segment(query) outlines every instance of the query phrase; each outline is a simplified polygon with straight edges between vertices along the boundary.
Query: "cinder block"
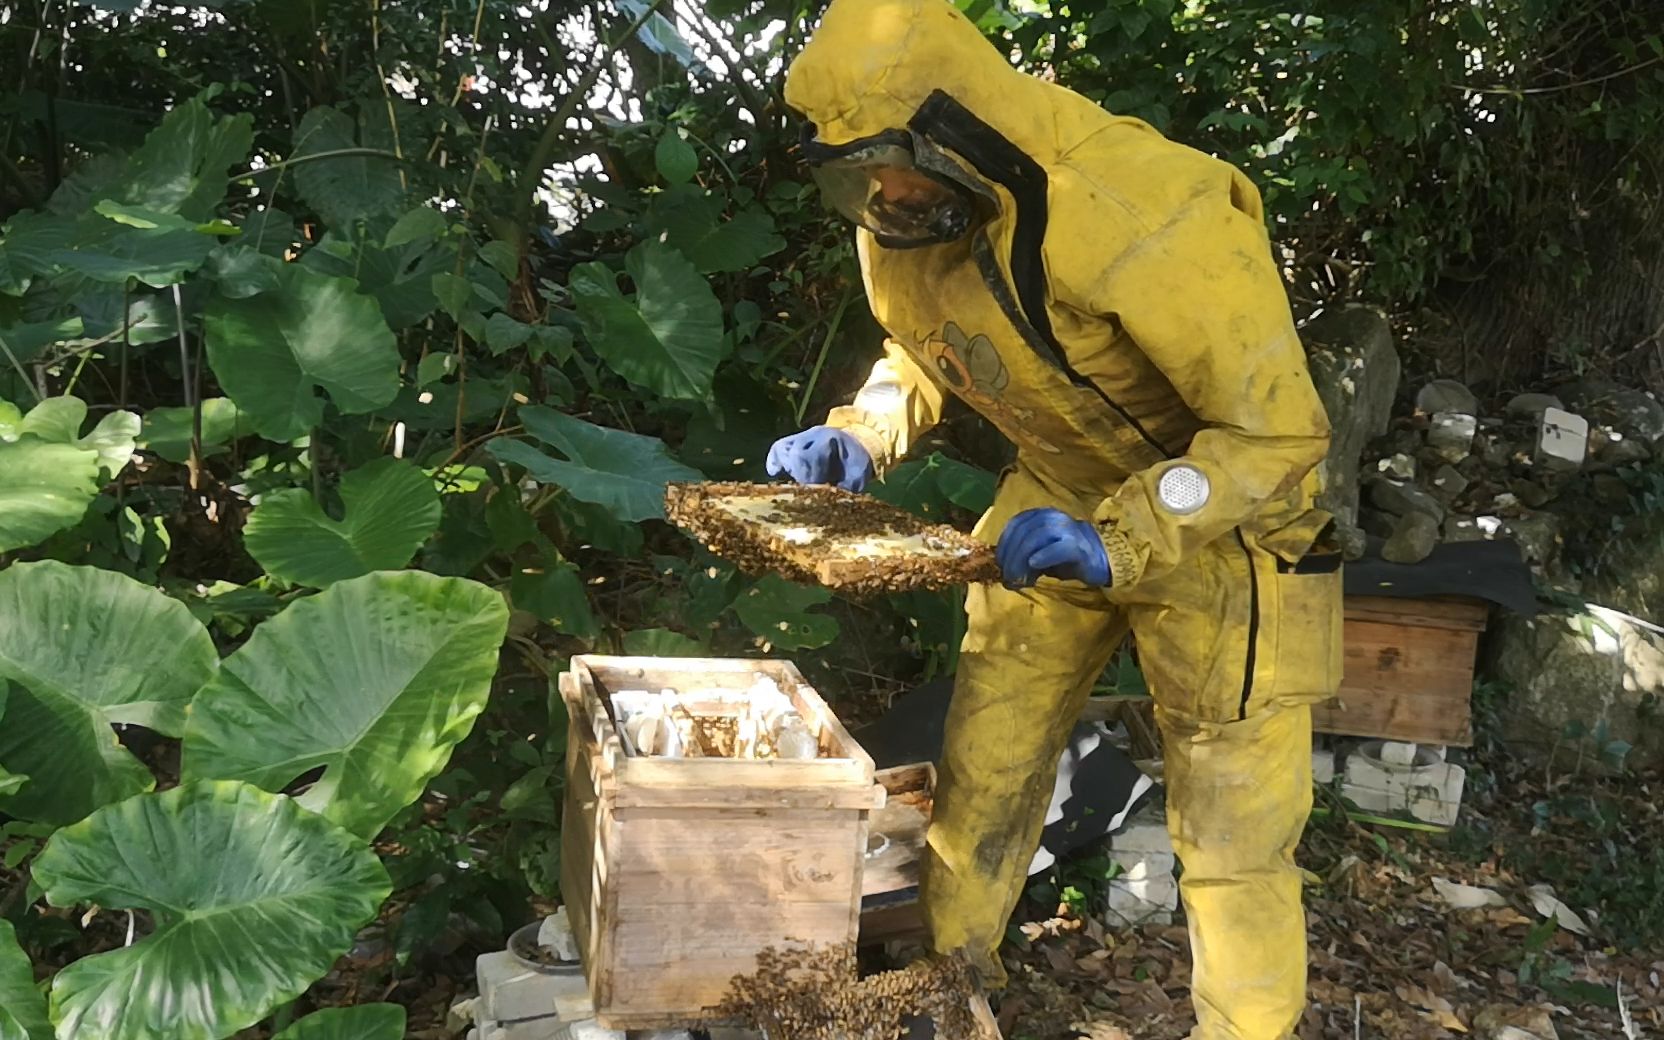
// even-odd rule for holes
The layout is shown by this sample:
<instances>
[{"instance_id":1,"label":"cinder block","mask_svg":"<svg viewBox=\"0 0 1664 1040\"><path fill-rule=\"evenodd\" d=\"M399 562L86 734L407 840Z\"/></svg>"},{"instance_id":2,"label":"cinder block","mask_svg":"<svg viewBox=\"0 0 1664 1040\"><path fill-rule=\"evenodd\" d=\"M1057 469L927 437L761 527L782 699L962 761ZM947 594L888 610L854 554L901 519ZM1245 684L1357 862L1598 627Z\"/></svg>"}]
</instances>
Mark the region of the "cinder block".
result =
<instances>
[{"instance_id":1,"label":"cinder block","mask_svg":"<svg viewBox=\"0 0 1664 1040\"><path fill-rule=\"evenodd\" d=\"M1584 417L1556 408L1545 408L1540 419L1535 457L1539 463L1562 469L1576 469L1581 467L1586 457L1590 426Z\"/></svg>"},{"instance_id":2,"label":"cinder block","mask_svg":"<svg viewBox=\"0 0 1664 1040\"><path fill-rule=\"evenodd\" d=\"M1314 749L1312 755L1312 772L1314 783L1321 785L1328 785L1333 781L1336 770L1336 759L1335 752L1330 749Z\"/></svg>"},{"instance_id":3,"label":"cinder block","mask_svg":"<svg viewBox=\"0 0 1664 1040\"><path fill-rule=\"evenodd\" d=\"M1177 881L1169 877L1161 881L1134 882L1117 879L1110 881L1107 893L1106 923L1115 927L1162 924L1170 924L1178 903Z\"/></svg>"},{"instance_id":4,"label":"cinder block","mask_svg":"<svg viewBox=\"0 0 1664 1040\"><path fill-rule=\"evenodd\" d=\"M1417 749L1413 765L1398 765L1382 760L1382 742L1370 742L1348 756L1342 793L1365 812L1406 813L1417 819L1444 826L1452 825L1458 817L1465 778L1464 767L1444 761L1430 749Z\"/></svg>"},{"instance_id":5,"label":"cinder block","mask_svg":"<svg viewBox=\"0 0 1664 1040\"><path fill-rule=\"evenodd\" d=\"M1121 869L1120 877L1132 881L1145 881L1162 877L1171 878L1176 866L1176 855L1156 852L1133 854L1112 852L1112 857Z\"/></svg>"},{"instance_id":6,"label":"cinder block","mask_svg":"<svg viewBox=\"0 0 1664 1040\"><path fill-rule=\"evenodd\" d=\"M1127 822L1126 826L1109 837L1109 848L1116 853L1159 853L1171 856L1175 852L1163 817L1155 813L1141 813Z\"/></svg>"},{"instance_id":7,"label":"cinder block","mask_svg":"<svg viewBox=\"0 0 1664 1040\"><path fill-rule=\"evenodd\" d=\"M476 974L480 998L476 1013L479 1021L502 1024L554 1016L566 1020L580 1020L594 1016L585 979L580 971L561 974L547 974L529 969L507 950L479 956L476 961Z\"/></svg>"}]
</instances>

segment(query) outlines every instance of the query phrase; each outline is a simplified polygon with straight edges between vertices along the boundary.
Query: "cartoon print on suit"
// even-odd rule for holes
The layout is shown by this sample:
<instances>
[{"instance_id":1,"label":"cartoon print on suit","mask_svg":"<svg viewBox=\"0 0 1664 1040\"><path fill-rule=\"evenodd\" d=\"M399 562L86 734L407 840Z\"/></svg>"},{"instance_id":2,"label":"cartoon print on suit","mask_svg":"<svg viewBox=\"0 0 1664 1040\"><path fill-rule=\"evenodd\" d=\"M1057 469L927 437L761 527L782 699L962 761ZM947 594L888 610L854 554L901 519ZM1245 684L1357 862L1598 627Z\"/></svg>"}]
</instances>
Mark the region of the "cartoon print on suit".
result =
<instances>
[{"instance_id":1,"label":"cartoon print on suit","mask_svg":"<svg viewBox=\"0 0 1664 1040\"><path fill-rule=\"evenodd\" d=\"M1003 396L1010 382L1010 373L989 337L984 334L968 336L956 323L949 321L939 337L930 337L923 345L924 353L947 387L992 421L1017 443L1059 455L1060 449L1034 434L1031 427L1035 412L1009 404Z\"/></svg>"}]
</instances>

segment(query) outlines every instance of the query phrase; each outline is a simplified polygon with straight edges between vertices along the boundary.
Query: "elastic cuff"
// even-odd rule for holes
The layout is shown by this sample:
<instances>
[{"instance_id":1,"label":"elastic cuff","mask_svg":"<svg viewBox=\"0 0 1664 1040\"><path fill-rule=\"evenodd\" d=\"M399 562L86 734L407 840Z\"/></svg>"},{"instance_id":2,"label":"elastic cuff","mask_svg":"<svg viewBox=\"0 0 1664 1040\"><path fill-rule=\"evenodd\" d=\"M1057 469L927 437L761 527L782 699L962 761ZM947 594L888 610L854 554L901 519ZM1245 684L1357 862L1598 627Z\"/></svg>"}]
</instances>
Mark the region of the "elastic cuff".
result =
<instances>
[{"instance_id":1,"label":"elastic cuff","mask_svg":"<svg viewBox=\"0 0 1664 1040\"><path fill-rule=\"evenodd\" d=\"M881 478L889 467L889 446L885 438L875 429L858 423L837 423L829 420L825 425L850 435L867 451L872 463L874 478Z\"/></svg>"},{"instance_id":2,"label":"elastic cuff","mask_svg":"<svg viewBox=\"0 0 1664 1040\"><path fill-rule=\"evenodd\" d=\"M1097 531L1100 536L1108 562L1112 588L1124 588L1135 584L1143 574L1140 560L1131 540L1114 524L1098 524Z\"/></svg>"}]
</instances>

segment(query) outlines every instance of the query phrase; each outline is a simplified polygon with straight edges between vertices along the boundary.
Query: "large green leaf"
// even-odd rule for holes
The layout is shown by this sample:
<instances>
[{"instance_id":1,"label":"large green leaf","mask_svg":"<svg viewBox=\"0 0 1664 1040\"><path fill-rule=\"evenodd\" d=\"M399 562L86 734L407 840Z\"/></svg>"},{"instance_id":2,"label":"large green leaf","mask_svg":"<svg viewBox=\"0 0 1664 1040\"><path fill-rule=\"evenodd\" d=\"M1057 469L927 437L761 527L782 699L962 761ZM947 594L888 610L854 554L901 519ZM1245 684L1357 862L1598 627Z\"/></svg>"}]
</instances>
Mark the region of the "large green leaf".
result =
<instances>
[{"instance_id":1,"label":"large green leaf","mask_svg":"<svg viewBox=\"0 0 1664 1040\"><path fill-rule=\"evenodd\" d=\"M534 406L519 409L520 418L527 431L565 456L559 460L524 442L501 437L488 443L487 451L500 461L521 466L536 480L560 486L575 499L604 507L619 520L636 521L663 517L663 499L666 483L702 480L702 474L671 459L662 440L601 427L547 408Z\"/></svg>"},{"instance_id":2,"label":"large green leaf","mask_svg":"<svg viewBox=\"0 0 1664 1040\"><path fill-rule=\"evenodd\" d=\"M29 778L24 775L9 772L4 766L0 764L0 796L9 795L19 790L27 783Z\"/></svg>"},{"instance_id":3,"label":"large green leaf","mask_svg":"<svg viewBox=\"0 0 1664 1040\"><path fill-rule=\"evenodd\" d=\"M136 445L174 463L184 463L188 458L195 422L194 409L182 407L155 408L144 415L142 433ZM201 401L201 447L203 456L216 455L223 446L254 432L252 421L229 398L209 398Z\"/></svg>"},{"instance_id":4,"label":"large green leaf","mask_svg":"<svg viewBox=\"0 0 1664 1040\"><path fill-rule=\"evenodd\" d=\"M87 333L82 317L61 317L38 322L19 323L0 327L0 346L5 347L0 356L9 361L27 362L37 357L48 347L58 343L82 338Z\"/></svg>"},{"instance_id":5,"label":"large green leaf","mask_svg":"<svg viewBox=\"0 0 1664 1040\"><path fill-rule=\"evenodd\" d=\"M400 1040L405 1036L406 1012L402 1005L378 1003L342 1008L327 1008L308 1015L276 1035L272 1040Z\"/></svg>"},{"instance_id":6,"label":"large green leaf","mask_svg":"<svg viewBox=\"0 0 1664 1040\"><path fill-rule=\"evenodd\" d=\"M323 157L295 164L293 174L297 190L331 228L346 230L358 219L399 212L404 194L400 166L391 158L358 154ZM305 114L295 135L295 159L377 145L373 129L366 126L363 141L353 118L335 108L318 107Z\"/></svg>"},{"instance_id":7,"label":"large green leaf","mask_svg":"<svg viewBox=\"0 0 1664 1040\"><path fill-rule=\"evenodd\" d=\"M68 444L97 453L101 479L110 480L120 473L130 461L141 427L141 419L132 412L117 410L106 414L86 436L79 435L89 410L85 402L73 396L60 396L44 399L22 420L18 431L55 443Z\"/></svg>"},{"instance_id":8,"label":"large green leaf","mask_svg":"<svg viewBox=\"0 0 1664 1040\"><path fill-rule=\"evenodd\" d=\"M509 614L501 595L473 581L410 571L372 574L337 583L318 595L299 601L259 627L195 699L185 737L183 773L186 779L238 779L277 791L308 771L323 766L323 774L301 799L302 804L365 837L372 837L395 813L419 797L426 783L442 769L454 745L466 736L487 700Z\"/></svg>"},{"instance_id":9,"label":"large green leaf","mask_svg":"<svg viewBox=\"0 0 1664 1040\"><path fill-rule=\"evenodd\" d=\"M158 289L182 282L188 274L201 267L220 242L214 235L189 229L169 228L138 228L99 216L88 216L79 223L72 243L66 248L54 252L49 259L60 268L77 273L96 282L120 285L132 278Z\"/></svg>"},{"instance_id":10,"label":"large green leaf","mask_svg":"<svg viewBox=\"0 0 1664 1040\"><path fill-rule=\"evenodd\" d=\"M645 237L654 238L662 235L667 243L681 252L703 273L746 271L785 247L785 241L776 231L774 220L764 209L754 206L742 209L731 219L722 219L726 201L693 185L681 185L659 194L650 206L645 223Z\"/></svg>"},{"instance_id":11,"label":"large green leaf","mask_svg":"<svg viewBox=\"0 0 1664 1040\"><path fill-rule=\"evenodd\" d=\"M117 744L110 723L134 723L170 736L182 735L189 699L215 671L217 656L211 638L183 604L132 579L110 571L46 561L16 564L0 572L0 679L12 682L0 738L0 763L31 778L23 790L0 799L0 812L53 823L68 823L109 802L151 789L155 782L146 768Z\"/></svg>"},{"instance_id":12,"label":"large green leaf","mask_svg":"<svg viewBox=\"0 0 1664 1040\"><path fill-rule=\"evenodd\" d=\"M50 904L64 908L89 902L107 908L149 910L155 931L132 946L84 958L61 970L52 983L51 1014L60 1040L217 1040L256 1023L281 1004L299 995L351 947L356 930L375 915L392 888L384 867L361 841L292 801L237 782L191 783L160 794L141 795L107 807L55 834L32 866Z\"/></svg>"},{"instance_id":13,"label":"large green leaf","mask_svg":"<svg viewBox=\"0 0 1664 1040\"><path fill-rule=\"evenodd\" d=\"M88 411L84 402L72 397L47 398L19 420L6 418L17 414L15 407L0 401L0 453L0 552L31 546L78 522L104 482L120 473L130 459L139 427L138 417L131 412L115 411L105 415L91 433L81 437L80 428Z\"/></svg>"},{"instance_id":14,"label":"large green leaf","mask_svg":"<svg viewBox=\"0 0 1664 1040\"><path fill-rule=\"evenodd\" d=\"M238 300L216 297L205 312L208 359L222 387L266 439L290 441L317 425L324 416L324 401L313 390L320 386L339 410L350 414L370 411L388 404L397 396L399 360L394 337L375 300L359 293L353 280L323 276L295 263L282 267L282 289Z\"/></svg>"},{"instance_id":15,"label":"large green leaf","mask_svg":"<svg viewBox=\"0 0 1664 1040\"><path fill-rule=\"evenodd\" d=\"M47 1014L46 1000L35 985L31 963L17 941L12 923L0 918L0 1040L51 1040L53 1033Z\"/></svg>"},{"instance_id":16,"label":"large green leaf","mask_svg":"<svg viewBox=\"0 0 1664 1040\"><path fill-rule=\"evenodd\" d=\"M345 516L339 521L327 516L308 489L290 489L267 496L251 513L244 530L245 548L269 573L290 583L319 587L379 570L403 568L441 521L440 498L431 478L410 463L383 457L343 476L340 491Z\"/></svg>"},{"instance_id":17,"label":"large green leaf","mask_svg":"<svg viewBox=\"0 0 1664 1040\"><path fill-rule=\"evenodd\" d=\"M74 239L75 221L64 217L26 210L12 217L0 230L0 292L21 295L36 276L49 273L56 268L54 256Z\"/></svg>"},{"instance_id":18,"label":"large green leaf","mask_svg":"<svg viewBox=\"0 0 1664 1040\"><path fill-rule=\"evenodd\" d=\"M948 514L950 505L979 515L991 505L997 481L995 474L933 452L927 457L904 462L888 474L883 481L869 488L869 492L881 500L934 520L941 520Z\"/></svg>"},{"instance_id":19,"label":"large green leaf","mask_svg":"<svg viewBox=\"0 0 1664 1040\"><path fill-rule=\"evenodd\" d=\"M29 435L13 440L0 440L0 552L31 546L78 522L99 492L99 454L74 445L51 443Z\"/></svg>"},{"instance_id":20,"label":"large green leaf","mask_svg":"<svg viewBox=\"0 0 1664 1040\"><path fill-rule=\"evenodd\" d=\"M397 331L421 321L434 311L439 302L433 290L433 276L448 271L455 261L454 251L449 257L444 249L432 248L421 242L382 246L366 234L355 239L330 231L317 246L304 253L301 263L323 274L356 279L361 291L376 298L390 326Z\"/></svg>"},{"instance_id":21,"label":"large green leaf","mask_svg":"<svg viewBox=\"0 0 1664 1040\"><path fill-rule=\"evenodd\" d=\"M734 605L735 612L745 625L774 648L787 649L812 649L825 646L837 637L840 626L835 618L810 612L810 608L830 601L831 593L823 588L795 584L769 574L739 596Z\"/></svg>"},{"instance_id":22,"label":"large green leaf","mask_svg":"<svg viewBox=\"0 0 1664 1040\"><path fill-rule=\"evenodd\" d=\"M721 305L703 277L685 257L664 242L648 241L631 248L624 263L636 291L632 298L620 293L614 271L598 261L575 266L569 283L584 329L593 347L612 368L629 381L664 396L676 398L703 398L709 393L714 370L730 347L723 333Z\"/></svg>"},{"instance_id":23,"label":"large green leaf","mask_svg":"<svg viewBox=\"0 0 1664 1040\"><path fill-rule=\"evenodd\" d=\"M226 194L228 169L246 161L253 143L253 116L244 113L233 117L216 117L198 96L176 106L129 159L126 184L120 194L121 200L144 208L180 215L192 221L208 221Z\"/></svg>"}]
</instances>

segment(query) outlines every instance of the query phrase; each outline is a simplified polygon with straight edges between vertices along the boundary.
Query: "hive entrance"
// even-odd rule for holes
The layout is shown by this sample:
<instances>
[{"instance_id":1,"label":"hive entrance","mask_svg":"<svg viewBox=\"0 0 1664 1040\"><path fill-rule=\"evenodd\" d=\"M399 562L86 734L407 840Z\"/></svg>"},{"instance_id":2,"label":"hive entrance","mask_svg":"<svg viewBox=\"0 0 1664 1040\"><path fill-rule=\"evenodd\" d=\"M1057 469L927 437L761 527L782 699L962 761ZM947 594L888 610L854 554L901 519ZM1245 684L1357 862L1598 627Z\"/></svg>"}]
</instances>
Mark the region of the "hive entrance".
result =
<instances>
[{"instance_id":1,"label":"hive entrance","mask_svg":"<svg viewBox=\"0 0 1664 1040\"><path fill-rule=\"evenodd\" d=\"M877 499L828 486L733 483L670 484L666 497L667 516L718 555L752 574L775 573L794 581L821 585L854 595L940 588L999 579L992 548L949 526L930 523Z\"/></svg>"}]
</instances>

